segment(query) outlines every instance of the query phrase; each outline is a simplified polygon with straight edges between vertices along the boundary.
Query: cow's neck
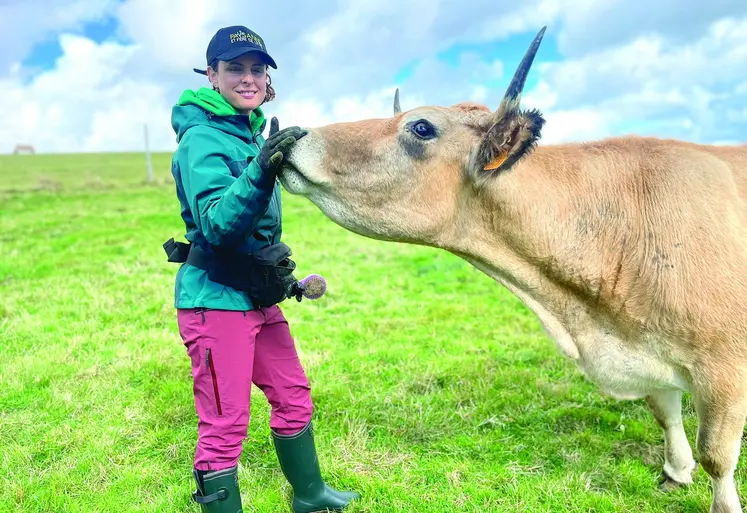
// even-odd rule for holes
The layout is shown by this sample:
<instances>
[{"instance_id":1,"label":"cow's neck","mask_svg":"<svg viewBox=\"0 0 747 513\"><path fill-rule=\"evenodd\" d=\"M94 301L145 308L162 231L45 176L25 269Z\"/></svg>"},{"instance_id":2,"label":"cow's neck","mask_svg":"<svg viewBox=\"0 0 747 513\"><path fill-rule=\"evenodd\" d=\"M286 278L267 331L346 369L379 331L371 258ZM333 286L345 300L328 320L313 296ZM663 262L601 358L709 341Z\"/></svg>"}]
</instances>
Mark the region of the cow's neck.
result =
<instances>
[{"instance_id":1,"label":"cow's neck","mask_svg":"<svg viewBox=\"0 0 747 513\"><path fill-rule=\"evenodd\" d=\"M464 201L460 206L456 228L443 236L438 245L461 257L505 286L538 315L549 334L555 339L564 353L574 358L578 357L572 340L591 331L609 328L619 332L635 326L635 321L626 322L625 315L616 309L623 299L616 287L617 278L621 271L621 256L612 253L614 235L606 227L596 227L597 233L584 229L583 222L591 222L590 214L571 210L579 208L572 202L564 203L556 197L542 198L538 189L525 195L523 201L512 201L510 212L506 206L485 201ZM608 326L614 310L616 319L626 325Z\"/></svg>"},{"instance_id":2,"label":"cow's neck","mask_svg":"<svg viewBox=\"0 0 747 513\"><path fill-rule=\"evenodd\" d=\"M576 360L579 356L574 340L580 332L586 329L587 319L581 319L578 314L581 302L542 274L537 266L531 265L514 252L489 244L476 237L470 244L463 239L460 244L447 248L507 288L538 316L549 336L555 340L563 353Z\"/></svg>"}]
</instances>

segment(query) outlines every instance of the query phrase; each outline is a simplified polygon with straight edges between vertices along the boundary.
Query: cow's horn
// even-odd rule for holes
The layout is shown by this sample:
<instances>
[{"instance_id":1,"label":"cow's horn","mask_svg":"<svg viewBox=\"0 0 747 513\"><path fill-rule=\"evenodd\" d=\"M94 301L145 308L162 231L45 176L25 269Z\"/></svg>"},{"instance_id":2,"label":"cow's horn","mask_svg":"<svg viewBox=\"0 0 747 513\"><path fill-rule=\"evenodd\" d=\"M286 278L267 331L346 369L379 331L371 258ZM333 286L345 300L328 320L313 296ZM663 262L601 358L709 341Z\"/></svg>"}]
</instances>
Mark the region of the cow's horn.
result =
<instances>
[{"instance_id":1,"label":"cow's horn","mask_svg":"<svg viewBox=\"0 0 747 513\"><path fill-rule=\"evenodd\" d=\"M544 35L547 26L544 26L535 37L521 62L518 67L506 91L503 102L516 102L521 96L526 80L527 76Z\"/></svg>"}]
</instances>

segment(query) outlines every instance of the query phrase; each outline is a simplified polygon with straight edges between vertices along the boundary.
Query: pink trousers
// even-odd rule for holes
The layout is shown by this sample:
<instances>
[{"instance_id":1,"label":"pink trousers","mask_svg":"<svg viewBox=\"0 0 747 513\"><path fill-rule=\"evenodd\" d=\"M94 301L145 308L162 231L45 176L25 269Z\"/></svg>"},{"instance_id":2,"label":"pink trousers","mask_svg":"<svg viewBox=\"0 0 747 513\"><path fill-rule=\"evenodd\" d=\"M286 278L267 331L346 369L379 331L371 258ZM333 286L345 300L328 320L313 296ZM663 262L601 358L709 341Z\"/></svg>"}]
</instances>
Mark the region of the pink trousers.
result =
<instances>
[{"instance_id":1,"label":"pink trousers","mask_svg":"<svg viewBox=\"0 0 747 513\"><path fill-rule=\"evenodd\" d=\"M193 466L199 470L220 470L234 466L239 460L249 421L251 384L255 384L265 395L271 406L270 428L283 435L294 434L302 429L311 419L313 409L309 383L298 357L288 324L278 305L251 311L235 311L203 309L179 309L177 313L179 331L191 359L195 405L198 417L198 439Z\"/></svg>"}]
</instances>

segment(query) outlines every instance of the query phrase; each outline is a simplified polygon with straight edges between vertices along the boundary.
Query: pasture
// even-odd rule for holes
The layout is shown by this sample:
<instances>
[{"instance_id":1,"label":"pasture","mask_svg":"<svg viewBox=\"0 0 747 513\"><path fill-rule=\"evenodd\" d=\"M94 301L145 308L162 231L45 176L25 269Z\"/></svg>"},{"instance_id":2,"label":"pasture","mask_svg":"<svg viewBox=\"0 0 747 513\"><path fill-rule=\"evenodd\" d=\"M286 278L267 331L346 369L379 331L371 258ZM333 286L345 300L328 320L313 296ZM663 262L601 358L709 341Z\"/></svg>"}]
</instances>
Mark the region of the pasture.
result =
<instances>
[{"instance_id":1,"label":"pasture","mask_svg":"<svg viewBox=\"0 0 747 513\"><path fill-rule=\"evenodd\" d=\"M311 383L316 410L314 425L323 474L334 487L359 490L363 498L349 512L616 512L707 511L710 499L707 475L698 467L693 487L662 493L656 487L663 458L662 432L642 401L620 402L602 396L556 350L533 315L507 291L454 255L428 248L373 241L348 232L330 222L308 201L284 194L284 240L293 249L299 278L316 271L328 279L328 294L320 300L282 303ZM146 183L142 154L0 156L0 339L3 345L0 373L0 503L7 512L196 512L191 471L196 432L189 363L177 331L172 299L176 265L167 263L161 245L168 237L184 240L167 154L154 155L155 183ZM276 461L268 426L269 408L262 393L254 387L248 436L240 463L240 482L246 512L288 511L289 488ZM696 427L689 395L685 397L685 426L692 443ZM747 477L743 463L736 474L742 497L747 496Z\"/></svg>"}]
</instances>

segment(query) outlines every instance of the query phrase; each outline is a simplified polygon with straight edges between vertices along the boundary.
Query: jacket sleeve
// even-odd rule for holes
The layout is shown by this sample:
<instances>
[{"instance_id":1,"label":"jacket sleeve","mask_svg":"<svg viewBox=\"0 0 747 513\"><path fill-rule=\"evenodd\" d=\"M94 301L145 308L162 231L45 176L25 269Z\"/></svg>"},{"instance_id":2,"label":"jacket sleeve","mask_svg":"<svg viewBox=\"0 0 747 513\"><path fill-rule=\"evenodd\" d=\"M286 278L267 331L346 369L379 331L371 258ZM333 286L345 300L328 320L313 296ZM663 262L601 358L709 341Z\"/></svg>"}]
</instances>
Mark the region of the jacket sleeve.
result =
<instances>
[{"instance_id":1,"label":"jacket sleeve","mask_svg":"<svg viewBox=\"0 0 747 513\"><path fill-rule=\"evenodd\" d=\"M182 184L192 214L197 226L211 245L227 247L240 245L248 233L252 233L268 207L274 187L274 177L264 175L255 158L237 178L233 176L228 166L229 156L219 150L225 146L214 133L208 130L201 130L195 126L185 137L179 162Z\"/></svg>"}]
</instances>

